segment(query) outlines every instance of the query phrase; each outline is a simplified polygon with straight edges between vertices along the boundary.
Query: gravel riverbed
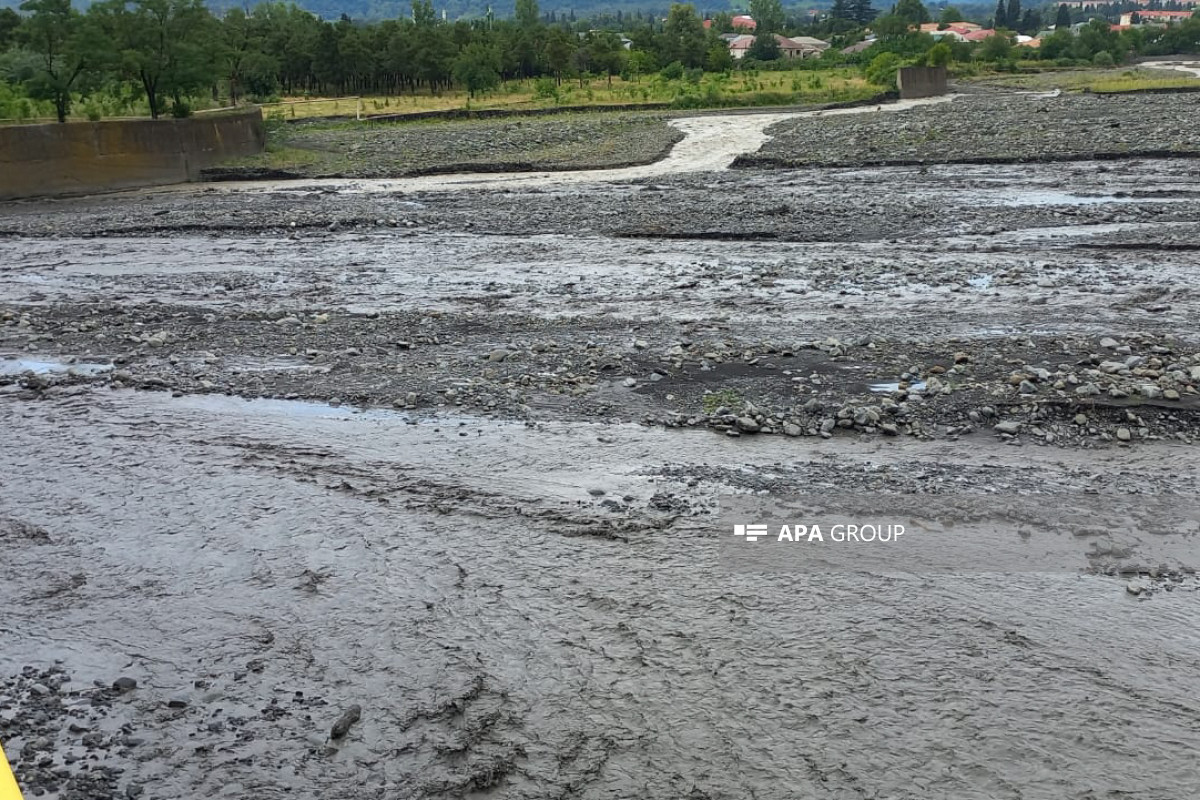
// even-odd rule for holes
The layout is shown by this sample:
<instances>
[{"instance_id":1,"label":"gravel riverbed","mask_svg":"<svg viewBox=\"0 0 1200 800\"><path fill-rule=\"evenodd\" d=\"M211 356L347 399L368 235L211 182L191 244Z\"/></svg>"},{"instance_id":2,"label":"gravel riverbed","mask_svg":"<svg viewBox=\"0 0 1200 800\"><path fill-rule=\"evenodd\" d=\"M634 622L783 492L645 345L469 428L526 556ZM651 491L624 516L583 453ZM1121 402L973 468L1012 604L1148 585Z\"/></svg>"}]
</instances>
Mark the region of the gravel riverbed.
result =
<instances>
[{"instance_id":1,"label":"gravel riverbed","mask_svg":"<svg viewBox=\"0 0 1200 800\"><path fill-rule=\"evenodd\" d=\"M1100 95L1063 93L1051 96L1034 93L993 93L965 94L951 103L909 110L904 113L804 119L781 123L768 131L774 138L757 153L741 157L738 165L765 167L847 166L953 163L1003 163L1200 155L1200 132L1193 123L1200 109L1200 97L1197 93Z\"/></svg>"},{"instance_id":2,"label":"gravel riverbed","mask_svg":"<svg viewBox=\"0 0 1200 800\"><path fill-rule=\"evenodd\" d=\"M1068 163L691 172L563 182L561 175L507 177L439 189L432 179L202 186L0 206L0 739L28 796L53 798L678 798L1189 798L1195 795L1200 645L1194 498L1200 493L1199 162L1183 158ZM1096 516L1082 535L1045 527L1011 532L1003 544L1113 558L1107 569L999 571L986 557L948 575L816 568L761 573L732 570L720 558L725 498L769 500L799 493L1008 505L1028 515L1101 500L1130 516ZM1151 561L1111 539L1149 506L1169 509L1183 552L1172 562ZM897 121L959 107L951 104L896 112Z\"/></svg>"}]
</instances>

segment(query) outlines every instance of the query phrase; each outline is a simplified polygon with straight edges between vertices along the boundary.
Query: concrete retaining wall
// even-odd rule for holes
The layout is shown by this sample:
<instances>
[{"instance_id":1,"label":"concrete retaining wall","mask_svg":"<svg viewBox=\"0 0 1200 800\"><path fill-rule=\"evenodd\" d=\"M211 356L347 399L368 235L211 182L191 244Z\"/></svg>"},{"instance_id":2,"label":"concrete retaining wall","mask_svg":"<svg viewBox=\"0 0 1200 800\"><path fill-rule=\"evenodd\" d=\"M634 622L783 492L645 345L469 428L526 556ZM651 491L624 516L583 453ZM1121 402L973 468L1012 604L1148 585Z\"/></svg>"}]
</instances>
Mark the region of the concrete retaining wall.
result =
<instances>
[{"instance_id":1,"label":"concrete retaining wall","mask_svg":"<svg viewBox=\"0 0 1200 800\"><path fill-rule=\"evenodd\" d=\"M197 178L201 170L228 158L261 153L265 145L265 133L261 111L257 108L225 114L204 115L180 120L147 120L6 126L0 128L0 200L88 193L185 182Z\"/></svg>"},{"instance_id":2,"label":"concrete retaining wall","mask_svg":"<svg viewBox=\"0 0 1200 800\"><path fill-rule=\"evenodd\" d=\"M898 72L897 83L901 99L915 99L943 95L948 92L947 73L945 67L902 67Z\"/></svg>"}]
</instances>

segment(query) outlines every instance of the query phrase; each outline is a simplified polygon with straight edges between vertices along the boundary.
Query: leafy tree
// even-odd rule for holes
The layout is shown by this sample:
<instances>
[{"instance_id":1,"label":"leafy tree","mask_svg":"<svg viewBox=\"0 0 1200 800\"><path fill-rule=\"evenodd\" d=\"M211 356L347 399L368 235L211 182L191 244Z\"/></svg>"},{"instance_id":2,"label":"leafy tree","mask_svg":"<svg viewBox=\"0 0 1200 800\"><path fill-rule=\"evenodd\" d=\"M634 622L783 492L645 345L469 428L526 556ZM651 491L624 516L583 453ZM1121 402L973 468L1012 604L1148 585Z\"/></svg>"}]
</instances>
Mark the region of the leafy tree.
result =
<instances>
[{"instance_id":1,"label":"leafy tree","mask_svg":"<svg viewBox=\"0 0 1200 800\"><path fill-rule=\"evenodd\" d=\"M749 0L750 15L755 21L756 25L755 32L759 37L781 32L784 26L785 18L781 0Z\"/></svg>"},{"instance_id":2,"label":"leafy tree","mask_svg":"<svg viewBox=\"0 0 1200 800\"><path fill-rule=\"evenodd\" d=\"M97 65L102 56L102 45L93 34L94 29L70 6L70 0L25 0L20 9L30 14L20 29L31 48L37 55L38 69L25 84L29 97L53 101L59 123L65 122L71 108L73 88L86 70Z\"/></svg>"},{"instance_id":3,"label":"leafy tree","mask_svg":"<svg viewBox=\"0 0 1200 800\"><path fill-rule=\"evenodd\" d=\"M369 41L367 29L354 25L348 20L340 20L335 26L338 43L338 50L344 81L344 90L359 92L369 85L375 70L375 51L373 43Z\"/></svg>"},{"instance_id":4,"label":"leafy tree","mask_svg":"<svg viewBox=\"0 0 1200 800\"><path fill-rule=\"evenodd\" d=\"M279 79L285 90L290 93L302 88L311 89L315 84L314 63L321 31L327 25L311 15L294 6L277 3L269 3L256 6L252 16L263 27L267 54L279 63Z\"/></svg>"},{"instance_id":5,"label":"leafy tree","mask_svg":"<svg viewBox=\"0 0 1200 800\"><path fill-rule=\"evenodd\" d=\"M993 23L993 28L998 29L1007 28L1009 23L1007 17L1007 8L1004 0L998 0Z\"/></svg>"},{"instance_id":6,"label":"leafy tree","mask_svg":"<svg viewBox=\"0 0 1200 800\"><path fill-rule=\"evenodd\" d=\"M678 61L686 68L702 67L707 53L707 41L705 31L693 5L676 3L671 6L662 33L658 39L660 61L668 63Z\"/></svg>"},{"instance_id":7,"label":"leafy tree","mask_svg":"<svg viewBox=\"0 0 1200 800\"><path fill-rule=\"evenodd\" d=\"M726 33L734 33L733 23L732 25L733 14L729 12L721 12L714 15L710 18L710 26L709 30L717 34ZM844 3L844 0L835 0L835 6L839 3Z\"/></svg>"},{"instance_id":8,"label":"leafy tree","mask_svg":"<svg viewBox=\"0 0 1200 800\"><path fill-rule=\"evenodd\" d=\"M734 65L734 61L728 47L724 41L719 41L711 45L707 53L705 63L705 69L710 72L727 72L733 69Z\"/></svg>"},{"instance_id":9,"label":"leafy tree","mask_svg":"<svg viewBox=\"0 0 1200 800\"><path fill-rule=\"evenodd\" d=\"M0 51L7 49L15 40L17 30L21 24L22 20L15 10L8 8L4 8L0 10Z\"/></svg>"},{"instance_id":10,"label":"leafy tree","mask_svg":"<svg viewBox=\"0 0 1200 800\"><path fill-rule=\"evenodd\" d=\"M920 0L899 0L893 10L893 15L905 20L910 24L915 25L920 25L930 21L930 16L928 11Z\"/></svg>"},{"instance_id":11,"label":"leafy tree","mask_svg":"<svg viewBox=\"0 0 1200 800\"><path fill-rule=\"evenodd\" d=\"M480 42L475 42L465 47L454 61L453 72L455 79L468 90L469 98L474 98L477 92L493 90L500 83L499 66L499 55L491 48Z\"/></svg>"},{"instance_id":12,"label":"leafy tree","mask_svg":"<svg viewBox=\"0 0 1200 800\"><path fill-rule=\"evenodd\" d=\"M1055 23L1056 31L1071 27L1071 16L1069 7L1061 3L1058 7Z\"/></svg>"},{"instance_id":13,"label":"leafy tree","mask_svg":"<svg viewBox=\"0 0 1200 800\"><path fill-rule=\"evenodd\" d=\"M1092 60L1099 52L1108 51L1117 60L1123 59L1124 53L1120 51L1119 37L1111 28L1109 23L1104 18L1094 18L1086 25L1081 28L1075 42L1075 54L1077 58Z\"/></svg>"},{"instance_id":14,"label":"leafy tree","mask_svg":"<svg viewBox=\"0 0 1200 800\"><path fill-rule=\"evenodd\" d=\"M1014 29L1019 29L1021 18L1021 5L1020 0L1008 0L1005 17L1008 27Z\"/></svg>"},{"instance_id":15,"label":"leafy tree","mask_svg":"<svg viewBox=\"0 0 1200 800\"><path fill-rule=\"evenodd\" d=\"M983 40L980 47L980 56L984 61L997 62L1006 61L1012 57L1012 44L1008 36L1001 33L996 33Z\"/></svg>"},{"instance_id":16,"label":"leafy tree","mask_svg":"<svg viewBox=\"0 0 1200 800\"><path fill-rule=\"evenodd\" d=\"M899 39L908 35L910 31L910 25L909 21L902 17L895 15L886 15L875 20L873 24L873 28L878 36L883 39Z\"/></svg>"},{"instance_id":17,"label":"leafy tree","mask_svg":"<svg viewBox=\"0 0 1200 800\"><path fill-rule=\"evenodd\" d=\"M626 71L635 83L643 75L652 73L656 69L657 65L656 60L652 54L644 50L635 49L630 51L626 63Z\"/></svg>"},{"instance_id":18,"label":"leafy tree","mask_svg":"<svg viewBox=\"0 0 1200 800\"><path fill-rule=\"evenodd\" d=\"M211 42L215 40L214 21L201 0L134 0L128 4L123 0L109 0L100 11L111 39L116 44L120 68L125 75L139 84L145 94L153 118L158 118L165 109L165 98L173 98L177 114L186 111L184 97L210 86L216 73Z\"/></svg>"},{"instance_id":19,"label":"leafy tree","mask_svg":"<svg viewBox=\"0 0 1200 800\"><path fill-rule=\"evenodd\" d=\"M418 28L433 28L437 23L437 16L432 4L432 0L412 0L411 6L412 14L412 20Z\"/></svg>"},{"instance_id":20,"label":"leafy tree","mask_svg":"<svg viewBox=\"0 0 1200 800\"><path fill-rule=\"evenodd\" d=\"M398 84L415 91L418 71L416 56L415 25L408 24L399 26L393 30L388 38L383 59L385 69L391 73Z\"/></svg>"},{"instance_id":21,"label":"leafy tree","mask_svg":"<svg viewBox=\"0 0 1200 800\"><path fill-rule=\"evenodd\" d=\"M766 33L758 33L746 53L746 57L758 61L774 61L782 57L782 51L774 34Z\"/></svg>"},{"instance_id":22,"label":"leafy tree","mask_svg":"<svg viewBox=\"0 0 1200 800\"><path fill-rule=\"evenodd\" d=\"M848 0L834 0L830 10L830 17L834 19L841 20L855 21L854 10L852 3ZM730 21L730 31L726 31L722 30L721 32L729 32L733 29Z\"/></svg>"},{"instance_id":23,"label":"leafy tree","mask_svg":"<svg viewBox=\"0 0 1200 800\"><path fill-rule=\"evenodd\" d=\"M539 9L537 0L516 0L514 19L519 28L527 30L532 30L540 27Z\"/></svg>"},{"instance_id":24,"label":"leafy tree","mask_svg":"<svg viewBox=\"0 0 1200 800\"><path fill-rule=\"evenodd\" d=\"M592 69L607 76L608 84L611 86L613 76L621 73L625 59L625 52L620 37L613 33L605 31L596 31L588 34L585 45L588 55L588 60Z\"/></svg>"},{"instance_id":25,"label":"leafy tree","mask_svg":"<svg viewBox=\"0 0 1200 800\"><path fill-rule=\"evenodd\" d=\"M942 10L939 19L939 23L949 26L951 24L963 22L964 18L962 12L956 7L952 6L948 6Z\"/></svg>"},{"instance_id":26,"label":"leafy tree","mask_svg":"<svg viewBox=\"0 0 1200 800\"><path fill-rule=\"evenodd\" d=\"M564 73L571 67L577 47L575 35L557 28L551 31L546 47L546 60L555 78L556 84L561 85Z\"/></svg>"},{"instance_id":27,"label":"leafy tree","mask_svg":"<svg viewBox=\"0 0 1200 800\"><path fill-rule=\"evenodd\" d=\"M279 65L278 61L266 52L265 30L261 19L247 16L241 9L232 9L226 13L220 29L222 35L219 44L221 71L228 80L231 102L237 104L240 94L247 93L259 96L271 94L275 89Z\"/></svg>"},{"instance_id":28,"label":"leafy tree","mask_svg":"<svg viewBox=\"0 0 1200 800\"><path fill-rule=\"evenodd\" d=\"M943 42L935 45L928 51L926 58L926 63L930 66L936 67L941 66L947 66L952 60L952 50L948 44Z\"/></svg>"},{"instance_id":29,"label":"leafy tree","mask_svg":"<svg viewBox=\"0 0 1200 800\"><path fill-rule=\"evenodd\" d=\"M902 63L901 57L894 52L884 52L874 57L865 69L864 74L868 81L874 84L890 88L895 88L896 82L896 76Z\"/></svg>"},{"instance_id":30,"label":"leafy tree","mask_svg":"<svg viewBox=\"0 0 1200 800\"><path fill-rule=\"evenodd\" d=\"M1039 56L1048 60L1055 60L1069 56L1074 46L1075 38L1068 26L1056 29L1054 33L1043 39L1039 51Z\"/></svg>"},{"instance_id":31,"label":"leafy tree","mask_svg":"<svg viewBox=\"0 0 1200 800\"><path fill-rule=\"evenodd\" d=\"M868 24L878 16L878 12L871 6L871 0L848 0L851 9L852 19L864 25Z\"/></svg>"},{"instance_id":32,"label":"leafy tree","mask_svg":"<svg viewBox=\"0 0 1200 800\"><path fill-rule=\"evenodd\" d=\"M415 59L417 65L417 79L424 82L436 93L449 86L453 73L453 66L456 55L454 41L444 25L437 25L431 28L419 30L416 40L417 46Z\"/></svg>"}]
</instances>

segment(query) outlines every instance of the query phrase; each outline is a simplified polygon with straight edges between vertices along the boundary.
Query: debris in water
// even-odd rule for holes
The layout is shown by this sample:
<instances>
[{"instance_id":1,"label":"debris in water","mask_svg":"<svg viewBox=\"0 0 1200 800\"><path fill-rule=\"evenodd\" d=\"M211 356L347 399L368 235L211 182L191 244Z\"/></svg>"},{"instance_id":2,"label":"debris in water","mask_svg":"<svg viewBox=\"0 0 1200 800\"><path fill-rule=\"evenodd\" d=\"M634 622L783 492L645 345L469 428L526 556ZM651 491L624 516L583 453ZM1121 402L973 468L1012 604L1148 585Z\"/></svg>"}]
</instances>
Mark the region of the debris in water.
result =
<instances>
[{"instance_id":1,"label":"debris in water","mask_svg":"<svg viewBox=\"0 0 1200 800\"><path fill-rule=\"evenodd\" d=\"M341 739L347 734L352 725L360 720L361 716L361 705L355 704L348 708L334 724L331 730L331 739Z\"/></svg>"}]
</instances>

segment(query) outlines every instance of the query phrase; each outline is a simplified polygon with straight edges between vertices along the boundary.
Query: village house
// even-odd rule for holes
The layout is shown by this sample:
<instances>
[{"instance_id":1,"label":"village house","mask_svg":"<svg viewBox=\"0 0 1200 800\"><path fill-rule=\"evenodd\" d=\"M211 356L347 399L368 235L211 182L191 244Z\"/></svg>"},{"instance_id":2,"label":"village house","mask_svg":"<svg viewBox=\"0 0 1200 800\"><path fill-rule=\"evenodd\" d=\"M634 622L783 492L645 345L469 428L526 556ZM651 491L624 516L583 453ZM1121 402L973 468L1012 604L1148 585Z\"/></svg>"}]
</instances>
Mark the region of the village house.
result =
<instances>
[{"instance_id":1,"label":"village house","mask_svg":"<svg viewBox=\"0 0 1200 800\"><path fill-rule=\"evenodd\" d=\"M863 52L868 49L876 43L878 40L872 37L856 43L842 49L840 52L845 55L851 55Z\"/></svg>"},{"instance_id":2,"label":"village house","mask_svg":"<svg viewBox=\"0 0 1200 800\"><path fill-rule=\"evenodd\" d=\"M974 23L962 22L947 25L939 23L926 23L919 26L920 33L925 33L938 40L946 38L958 41L967 41L968 35L981 30L982 26Z\"/></svg>"},{"instance_id":3,"label":"village house","mask_svg":"<svg viewBox=\"0 0 1200 800\"><path fill-rule=\"evenodd\" d=\"M778 46L784 59L800 59L818 57L830 46L827 42L807 36L788 38L778 34L772 34ZM752 46L756 37L744 34L735 37L729 41L729 48L731 56L738 60L743 59Z\"/></svg>"},{"instance_id":4,"label":"village house","mask_svg":"<svg viewBox=\"0 0 1200 800\"><path fill-rule=\"evenodd\" d=\"M1195 10L1182 11L1146 10L1127 12L1121 15L1119 25L1126 28L1136 25L1135 16L1142 23L1176 23L1185 21L1193 16Z\"/></svg>"},{"instance_id":5,"label":"village house","mask_svg":"<svg viewBox=\"0 0 1200 800\"><path fill-rule=\"evenodd\" d=\"M756 22L752 17L744 15L740 15L732 17L732 27L736 30L754 31L756 28ZM702 26L706 29L711 28L713 23L712 19L705 19Z\"/></svg>"},{"instance_id":6,"label":"village house","mask_svg":"<svg viewBox=\"0 0 1200 800\"><path fill-rule=\"evenodd\" d=\"M1112 0L1064 0L1060 4L1076 9L1085 9L1113 5ZM1193 9L1200 5L1200 0L1185 0L1178 5L1186 8ZM1148 7L1159 0L1127 0L1127 2L1141 6ZM1172 13L1181 13L1179 12L1169 12Z\"/></svg>"}]
</instances>

